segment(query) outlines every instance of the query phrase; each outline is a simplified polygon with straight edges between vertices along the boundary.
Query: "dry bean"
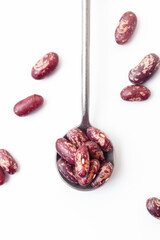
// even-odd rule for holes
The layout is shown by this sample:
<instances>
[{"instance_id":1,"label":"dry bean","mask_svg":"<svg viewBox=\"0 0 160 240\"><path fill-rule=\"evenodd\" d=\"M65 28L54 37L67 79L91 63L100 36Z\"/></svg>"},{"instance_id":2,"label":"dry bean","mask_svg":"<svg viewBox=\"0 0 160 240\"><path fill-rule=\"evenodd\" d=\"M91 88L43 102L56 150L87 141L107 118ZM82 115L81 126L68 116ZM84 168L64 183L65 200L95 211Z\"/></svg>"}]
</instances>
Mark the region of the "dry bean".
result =
<instances>
[{"instance_id":1,"label":"dry bean","mask_svg":"<svg viewBox=\"0 0 160 240\"><path fill-rule=\"evenodd\" d=\"M139 85L130 85L132 86L128 86L123 89L120 94L122 99L128 101L143 101L147 99L148 99L151 94L150 90L147 87Z\"/></svg>"},{"instance_id":2,"label":"dry bean","mask_svg":"<svg viewBox=\"0 0 160 240\"><path fill-rule=\"evenodd\" d=\"M75 164L75 159L76 151L77 151L76 147L67 140L68 139L63 138L59 138L56 142L56 149L58 153L60 156L71 164Z\"/></svg>"},{"instance_id":3,"label":"dry bean","mask_svg":"<svg viewBox=\"0 0 160 240\"><path fill-rule=\"evenodd\" d=\"M88 141L83 144L86 145L88 148L91 158L100 160L104 160L104 155L102 151L99 146L99 145L92 141Z\"/></svg>"},{"instance_id":4,"label":"dry bean","mask_svg":"<svg viewBox=\"0 0 160 240\"><path fill-rule=\"evenodd\" d=\"M7 150L4 149L0 149L0 165L3 169L3 170L9 174L13 174L17 171L18 167L18 166L15 160L10 154Z\"/></svg>"},{"instance_id":5,"label":"dry bean","mask_svg":"<svg viewBox=\"0 0 160 240\"><path fill-rule=\"evenodd\" d=\"M19 116L25 116L36 110L38 108L43 104L43 100L44 101L42 96L35 94L33 95L32 95L22 100L15 104L14 109L13 109L15 114Z\"/></svg>"},{"instance_id":6,"label":"dry bean","mask_svg":"<svg viewBox=\"0 0 160 240\"><path fill-rule=\"evenodd\" d=\"M32 77L38 80L38 79L42 79L43 78L56 68L56 67L58 63L58 55L56 53L52 52L49 53L44 56L33 66L31 74L32 74Z\"/></svg>"},{"instance_id":7,"label":"dry bean","mask_svg":"<svg viewBox=\"0 0 160 240\"><path fill-rule=\"evenodd\" d=\"M84 143L89 140L88 138L84 132L77 128L73 129L72 128L69 132L68 130L67 137L70 141L70 142L76 146L77 147L79 147Z\"/></svg>"},{"instance_id":8,"label":"dry bean","mask_svg":"<svg viewBox=\"0 0 160 240\"><path fill-rule=\"evenodd\" d=\"M151 78L152 75L156 72L160 65L160 61L158 56L156 54L152 53L144 57L140 63L137 66L130 70L129 74L128 76L130 81L134 84L142 84L147 81L147 80Z\"/></svg>"},{"instance_id":9,"label":"dry bean","mask_svg":"<svg viewBox=\"0 0 160 240\"><path fill-rule=\"evenodd\" d=\"M118 44L123 44L127 42L129 40L133 33L136 27L137 23L137 18L135 14L133 12L129 11L125 13L124 13L119 22L119 24L117 28L116 27L115 35L115 39Z\"/></svg>"},{"instance_id":10,"label":"dry bean","mask_svg":"<svg viewBox=\"0 0 160 240\"><path fill-rule=\"evenodd\" d=\"M111 175L113 170L113 166L111 162L103 162L96 177L91 184L94 188L100 187Z\"/></svg>"},{"instance_id":11,"label":"dry bean","mask_svg":"<svg viewBox=\"0 0 160 240\"><path fill-rule=\"evenodd\" d=\"M73 165L69 164L67 161L62 158L61 158L57 161L57 165L58 169L65 178L69 180L67 181L73 182L71 183L76 183L78 182L75 176L75 171Z\"/></svg>"},{"instance_id":12,"label":"dry bean","mask_svg":"<svg viewBox=\"0 0 160 240\"><path fill-rule=\"evenodd\" d=\"M98 160L96 159L92 159L90 162L90 168L88 174L84 177L83 178L78 176L78 175L76 176L79 184L82 186L86 186L86 185L90 184L94 177L97 173L100 167L100 164Z\"/></svg>"},{"instance_id":13,"label":"dry bean","mask_svg":"<svg viewBox=\"0 0 160 240\"><path fill-rule=\"evenodd\" d=\"M0 185L3 185L5 181L5 178L6 180L5 174L2 168L0 166Z\"/></svg>"},{"instance_id":14,"label":"dry bean","mask_svg":"<svg viewBox=\"0 0 160 240\"><path fill-rule=\"evenodd\" d=\"M91 141L93 141L97 143L101 147L103 151L107 152L112 150L113 148L111 143L106 134L105 134L101 131L98 129L93 127L89 127L87 130L87 135Z\"/></svg>"},{"instance_id":15,"label":"dry bean","mask_svg":"<svg viewBox=\"0 0 160 240\"><path fill-rule=\"evenodd\" d=\"M154 198L149 198L146 203L147 210L148 210L151 215L159 219L160 219L160 199L153 197Z\"/></svg>"},{"instance_id":16,"label":"dry bean","mask_svg":"<svg viewBox=\"0 0 160 240\"><path fill-rule=\"evenodd\" d=\"M82 147L79 147L76 153L75 160L75 170L77 175L81 177L83 177L88 174L90 165L90 160L88 148L84 145L80 146Z\"/></svg>"}]
</instances>

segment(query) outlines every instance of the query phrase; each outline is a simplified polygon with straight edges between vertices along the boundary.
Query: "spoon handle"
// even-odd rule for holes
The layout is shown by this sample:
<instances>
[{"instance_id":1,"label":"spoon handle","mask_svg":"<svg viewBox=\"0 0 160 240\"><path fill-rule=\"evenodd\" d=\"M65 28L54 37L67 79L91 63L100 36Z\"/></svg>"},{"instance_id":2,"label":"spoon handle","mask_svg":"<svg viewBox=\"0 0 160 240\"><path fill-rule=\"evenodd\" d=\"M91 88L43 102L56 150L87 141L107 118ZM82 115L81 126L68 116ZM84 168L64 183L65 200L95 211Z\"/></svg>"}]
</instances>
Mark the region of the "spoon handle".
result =
<instances>
[{"instance_id":1,"label":"spoon handle","mask_svg":"<svg viewBox=\"0 0 160 240\"><path fill-rule=\"evenodd\" d=\"M89 119L89 87L90 69L90 26L90 0L82 0L82 76L81 74L82 80L82 121L81 125L83 125L86 127L90 126Z\"/></svg>"}]
</instances>

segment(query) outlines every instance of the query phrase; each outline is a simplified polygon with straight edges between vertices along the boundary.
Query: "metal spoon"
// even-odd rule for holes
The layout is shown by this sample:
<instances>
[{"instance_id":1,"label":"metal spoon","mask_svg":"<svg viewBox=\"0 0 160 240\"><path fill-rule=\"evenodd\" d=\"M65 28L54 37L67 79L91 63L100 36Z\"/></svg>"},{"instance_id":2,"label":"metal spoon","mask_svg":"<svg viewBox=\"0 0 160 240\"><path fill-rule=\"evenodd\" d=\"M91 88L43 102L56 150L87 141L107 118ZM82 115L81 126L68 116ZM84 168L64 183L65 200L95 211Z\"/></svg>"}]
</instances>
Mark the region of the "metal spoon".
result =
<instances>
[{"instance_id":1,"label":"metal spoon","mask_svg":"<svg viewBox=\"0 0 160 240\"><path fill-rule=\"evenodd\" d=\"M92 127L89 121L89 85L90 61L89 63L90 55L90 0L82 0L82 121L80 125L77 128L81 129L82 131L86 131L88 127ZM90 190L97 189L90 186L92 185L83 186L73 183L69 181L59 172L61 176L65 181L67 183L71 186L79 190ZM105 160L109 161L110 162L114 165L114 151L109 151L111 152L103 152L104 154ZM57 152L56 160L57 162L60 157L60 156ZM63 137L66 138L66 135Z\"/></svg>"}]
</instances>

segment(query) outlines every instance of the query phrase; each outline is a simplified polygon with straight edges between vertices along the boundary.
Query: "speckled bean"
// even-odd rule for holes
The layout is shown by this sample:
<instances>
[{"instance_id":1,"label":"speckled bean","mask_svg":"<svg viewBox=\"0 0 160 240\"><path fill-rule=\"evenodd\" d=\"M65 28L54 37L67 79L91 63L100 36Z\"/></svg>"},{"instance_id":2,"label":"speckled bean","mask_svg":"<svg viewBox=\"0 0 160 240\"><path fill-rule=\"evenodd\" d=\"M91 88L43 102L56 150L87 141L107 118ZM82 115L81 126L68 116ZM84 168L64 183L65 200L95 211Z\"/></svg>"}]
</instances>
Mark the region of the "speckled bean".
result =
<instances>
[{"instance_id":1,"label":"speckled bean","mask_svg":"<svg viewBox=\"0 0 160 240\"><path fill-rule=\"evenodd\" d=\"M25 116L29 114L39 108L43 103L43 101L44 101L42 96L35 94L33 95L32 95L22 100L15 104L14 109L13 109L15 114L19 116Z\"/></svg>"},{"instance_id":2,"label":"speckled bean","mask_svg":"<svg viewBox=\"0 0 160 240\"><path fill-rule=\"evenodd\" d=\"M120 95L123 100L130 101L143 101L147 99L148 99L151 94L150 90L147 87L139 85L131 85L126 87L121 91Z\"/></svg>"},{"instance_id":3,"label":"speckled bean","mask_svg":"<svg viewBox=\"0 0 160 240\"><path fill-rule=\"evenodd\" d=\"M52 52L49 53L44 56L33 66L31 74L33 78L38 79L36 80L44 78L47 75L56 68L56 67L58 63L58 55L56 53Z\"/></svg>"},{"instance_id":4,"label":"speckled bean","mask_svg":"<svg viewBox=\"0 0 160 240\"><path fill-rule=\"evenodd\" d=\"M80 146L82 147L79 147L76 153L75 160L75 170L77 175L81 177L83 177L88 174L90 165L90 160L88 148L84 145Z\"/></svg>"},{"instance_id":5,"label":"speckled bean","mask_svg":"<svg viewBox=\"0 0 160 240\"><path fill-rule=\"evenodd\" d=\"M88 138L84 132L77 128L73 129L72 128L69 132L68 130L67 137L70 141L70 142L76 146L77 147L79 147L84 143L89 140Z\"/></svg>"},{"instance_id":6,"label":"speckled bean","mask_svg":"<svg viewBox=\"0 0 160 240\"><path fill-rule=\"evenodd\" d=\"M97 175L91 184L92 186L92 187L96 188L101 186L111 175L113 170L113 166L111 162L103 162L100 167L99 171Z\"/></svg>"},{"instance_id":7,"label":"speckled bean","mask_svg":"<svg viewBox=\"0 0 160 240\"><path fill-rule=\"evenodd\" d=\"M5 178L6 180L5 174L2 168L0 166L0 185L3 185L5 181Z\"/></svg>"},{"instance_id":8,"label":"speckled bean","mask_svg":"<svg viewBox=\"0 0 160 240\"><path fill-rule=\"evenodd\" d=\"M57 161L57 165L58 169L63 176L69 181L73 183L78 183L78 182L75 176L75 173L73 165L69 164L67 161L62 158L61 158Z\"/></svg>"},{"instance_id":9,"label":"speckled bean","mask_svg":"<svg viewBox=\"0 0 160 240\"><path fill-rule=\"evenodd\" d=\"M96 159L92 159L90 162L90 168L88 174L84 177L83 178L78 176L78 175L76 176L79 184L82 186L86 186L86 185L90 184L93 179L95 175L98 171L100 167L100 164L98 160Z\"/></svg>"},{"instance_id":10,"label":"speckled bean","mask_svg":"<svg viewBox=\"0 0 160 240\"><path fill-rule=\"evenodd\" d=\"M87 135L91 141L93 141L97 143L101 147L103 151L107 152L112 150L113 148L111 143L107 136L103 132L98 129L93 127L89 127L87 130Z\"/></svg>"},{"instance_id":11,"label":"speckled bean","mask_svg":"<svg viewBox=\"0 0 160 240\"><path fill-rule=\"evenodd\" d=\"M100 160L104 160L104 156L102 151L98 144L96 144L96 143L92 141L88 141L83 144L86 145L88 148L90 155L91 158Z\"/></svg>"},{"instance_id":12,"label":"speckled bean","mask_svg":"<svg viewBox=\"0 0 160 240\"><path fill-rule=\"evenodd\" d=\"M128 76L130 81L134 84L142 84L148 80L156 71L159 67L160 66L160 62L159 58L156 54L152 53L144 57L140 63L137 66L130 70L129 74Z\"/></svg>"},{"instance_id":13,"label":"speckled bean","mask_svg":"<svg viewBox=\"0 0 160 240\"><path fill-rule=\"evenodd\" d=\"M154 198L149 198L146 203L147 210L148 210L151 215L159 219L160 219L160 199L153 197Z\"/></svg>"},{"instance_id":14,"label":"speckled bean","mask_svg":"<svg viewBox=\"0 0 160 240\"><path fill-rule=\"evenodd\" d=\"M18 167L18 166L14 158L10 155L8 151L4 149L0 149L0 165L3 169L3 170L9 174L13 174L17 171Z\"/></svg>"},{"instance_id":15,"label":"speckled bean","mask_svg":"<svg viewBox=\"0 0 160 240\"><path fill-rule=\"evenodd\" d=\"M76 151L77 151L76 147L67 140L68 139L63 138L59 138L56 142L56 149L58 153L60 156L71 164L75 164L75 159Z\"/></svg>"},{"instance_id":16,"label":"speckled bean","mask_svg":"<svg viewBox=\"0 0 160 240\"><path fill-rule=\"evenodd\" d=\"M136 27L137 23L137 18L135 14L133 12L129 11L125 13L124 13L121 18L119 22L119 24L117 28L116 27L115 35L115 39L118 44L123 44L127 42L129 40L133 33Z\"/></svg>"}]
</instances>

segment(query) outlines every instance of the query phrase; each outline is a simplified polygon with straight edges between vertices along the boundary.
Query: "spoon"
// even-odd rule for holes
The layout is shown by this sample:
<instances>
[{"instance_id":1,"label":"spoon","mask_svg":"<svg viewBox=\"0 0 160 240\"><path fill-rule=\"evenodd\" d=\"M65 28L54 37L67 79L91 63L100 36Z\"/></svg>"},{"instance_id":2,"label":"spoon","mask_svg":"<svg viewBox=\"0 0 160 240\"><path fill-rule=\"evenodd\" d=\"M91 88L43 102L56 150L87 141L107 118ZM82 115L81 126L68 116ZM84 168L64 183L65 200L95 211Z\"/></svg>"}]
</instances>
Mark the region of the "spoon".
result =
<instances>
[{"instance_id":1,"label":"spoon","mask_svg":"<svg viewBox=\"0 0 160 240\"><path fill-rule=\"evenodd\" d=\"M92 127L89 121L89 84L90 62L89 64L90 54L90 0L82 0L82 81L82 90L81 88L82 94L82 120L81 124L77 127L75 128L78 128L83 131L86 132L87 128ZM90 186L92 185L83 186L73 183L69 181L59 172L59 173L64 181L76 189L85 191L86 190L90 190L97 189ZM114 152L113 150L108 152L103 152L106 161L110 162L114 165ZM60 157L60 156L57 152L56 160L57 162ZM64 138L67 138L67 135L64 135Z\"/></svg>"}]
</instances>

